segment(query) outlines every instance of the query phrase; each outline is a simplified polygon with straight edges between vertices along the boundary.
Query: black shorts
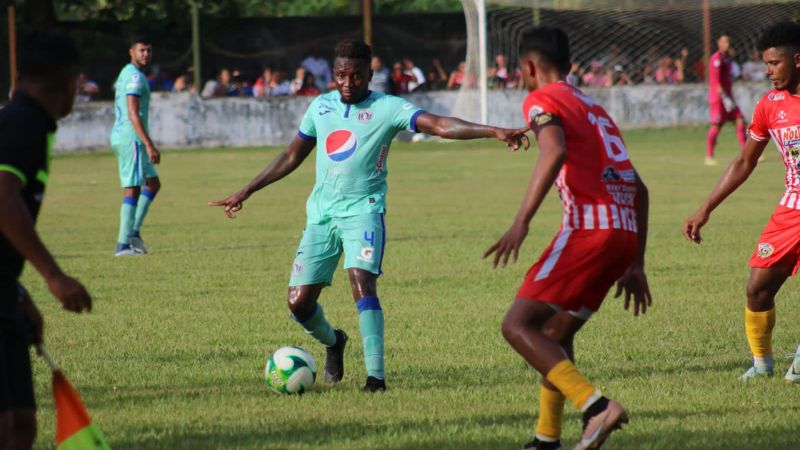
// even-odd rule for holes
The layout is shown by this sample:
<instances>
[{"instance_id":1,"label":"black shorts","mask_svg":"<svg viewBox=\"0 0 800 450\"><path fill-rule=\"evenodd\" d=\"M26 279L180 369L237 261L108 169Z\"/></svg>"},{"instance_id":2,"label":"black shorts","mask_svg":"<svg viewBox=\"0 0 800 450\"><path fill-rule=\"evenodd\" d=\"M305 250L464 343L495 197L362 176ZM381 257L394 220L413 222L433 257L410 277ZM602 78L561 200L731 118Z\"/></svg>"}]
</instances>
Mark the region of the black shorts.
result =
<instances>
[{"instance_id":1,"label":"black shorts","mask_svg":"<svg viewBox=\"0 0 800 450\"><path fill-rule=\"evenodd\" d=\"M29 346L30 342L29 329L26 318L19 309L9 312L0 312L0 411L27 409L35 409L35 403ZM2 299L2 302L7 304L8 299ZM22 295L18 290L17 295Z\"/></svg>"}]
</instances>

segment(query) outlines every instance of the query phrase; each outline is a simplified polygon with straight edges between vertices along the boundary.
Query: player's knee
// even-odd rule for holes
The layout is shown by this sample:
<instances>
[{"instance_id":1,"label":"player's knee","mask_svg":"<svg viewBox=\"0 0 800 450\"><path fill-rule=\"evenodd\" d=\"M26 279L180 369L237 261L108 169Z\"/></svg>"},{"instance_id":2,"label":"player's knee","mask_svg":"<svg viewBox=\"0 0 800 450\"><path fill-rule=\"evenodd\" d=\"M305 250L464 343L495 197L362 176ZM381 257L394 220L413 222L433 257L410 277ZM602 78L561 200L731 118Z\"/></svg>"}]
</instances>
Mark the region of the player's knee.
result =
<instances>
[{"instance_id":1,"label":"player's knee","mask_svg":"<svg viewBox=\"0 0 800 450\"><path fill-rule=\"evenodd\" d=\"M774 298L774 294L771 290L749 283L746 290L748 302L748 308L754 311L762 311L770 308Z\"/></svg>"},{"instance_id":2,"label":"player's knee","mask_svg":"<svg viewBox=\"0 0 800 450\"><path fill-rule=\"evenodd\" d=\"M308 296L303 294L302 290L296 287L291 287L288 292L287 303L290 310L296 318L302 318L307 316L313 312L313 307L315 306L315 302L308 298Z\"/></svg>"},{"instance_id":3,"label":"player's knee","mask_svg":"<svg viewBox=\"0 0 800 450\"><path fill-rule=\"evenodd\" d=\"M147 180L147 188L154 194L155 194L160 190L161 186L160 180L157 178L151 178Z\"/></svg>"},{"instance_id":4,"label":"player's knee","mask_svg":"<svg viewBox=\"0 0 800 450\"><path fill-rule=\"evenodd\" d=\"M12 432L15 442L19 444L16 448L31 448L36 436L37 430L37 426L35 416L35 412L31 411L15 411L13 417Z\"/></svg>"},{"instance_id":5,"label":"player's knee","mask_svg":"<svg viewBox=\"0 0 800 450\"><path fill-rule=\"evenodd\" d=\"M512 344L516 341L520 333L521 323L520 325L519 320L507 314L503 321L501 326L501 330L502 334L506 341Z\"/></svg>"}]
</instances>

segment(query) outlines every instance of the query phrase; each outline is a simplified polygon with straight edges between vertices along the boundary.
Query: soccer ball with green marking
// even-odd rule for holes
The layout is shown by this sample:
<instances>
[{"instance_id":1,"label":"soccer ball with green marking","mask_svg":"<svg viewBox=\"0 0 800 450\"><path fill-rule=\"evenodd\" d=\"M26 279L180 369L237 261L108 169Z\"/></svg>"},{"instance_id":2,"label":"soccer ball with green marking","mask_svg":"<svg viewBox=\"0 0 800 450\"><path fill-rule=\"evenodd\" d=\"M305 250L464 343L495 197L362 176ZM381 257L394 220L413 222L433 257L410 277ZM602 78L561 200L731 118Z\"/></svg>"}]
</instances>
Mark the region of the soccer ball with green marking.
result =
<instances>
[{"instance_id":1,"label":"soccer ball with green marking","mask_svg":"<svg viewBox=\"0 0 800 450\"><path fill-rule=\"evenodd\" d=\"M313 358L309 353L298 347L287 346L279 349L272 354L268 360L265 369L266 385L273 391L279 394L303 394L313 386L316 377L317 367Z\"/></svg>"}]
</instances>

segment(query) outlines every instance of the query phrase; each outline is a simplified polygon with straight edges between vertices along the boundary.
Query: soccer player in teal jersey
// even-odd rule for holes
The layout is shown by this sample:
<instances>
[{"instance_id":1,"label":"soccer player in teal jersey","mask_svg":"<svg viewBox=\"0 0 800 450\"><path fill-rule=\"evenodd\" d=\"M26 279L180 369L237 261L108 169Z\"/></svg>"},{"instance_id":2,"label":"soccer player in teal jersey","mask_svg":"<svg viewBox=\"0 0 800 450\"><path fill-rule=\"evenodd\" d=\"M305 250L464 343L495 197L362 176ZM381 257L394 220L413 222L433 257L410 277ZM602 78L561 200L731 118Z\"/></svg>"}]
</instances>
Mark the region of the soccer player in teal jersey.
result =
<instances>
[{"instance_id":1,"label":"soccer player in teal jersey","mask_svg":"<svg viewBox=\"0 0 800 450\"><path fill-rule=\"evenodd\" d=\"M344 377L343 354L348 337L342 330L334 329L326 319L318 300L321 290L330 284L341 254L345 254L344 266L348 271L353 295L359 314L359 323L368 377L363 391L372 392L385 390L384 351L384 318L377 292L377 279L380 274L386 240L384 223L388 151L392 140L399 131L408 130L454 139L497 138L516 150L522 145L529 147L523 130L510 130L475 124L455 118L438 116L426 112L401 98L369 90L371 50L367 44L354 40L343 40L335 48L334 79L337 89L314 99L302 120L297 134L286 150L240 191L223 200L208 203L212 206L223 206L227 216L233 219L249 195L293 172L318 145L316 182L307 203L307 224L293 263L288 293L288 305L295 319L309 334L328 348L325 370L325 381L336 383Z\"/></svg>"},{"instance_id":2,"label":"soccer player in teal jersey","mask_svg":"<svg viewBox=\"0 0 800 450\"><path fill-rule=\"evenodd\" d=\"M145 72L152 58L152 44L146 36L135 36L131 41L129 52L132 61L122 69L115 83L115 122L111 132L110 141L112 149L117 157L121 186L125 192L120 214L120 224L115 256L145 254L148 250L141 239L140 230L149 208L160 188L160 182L154 164L160 163L160 153L149 136L148 121L148 112L150 100L150 91Z\"/></svg>"}]
</instances>

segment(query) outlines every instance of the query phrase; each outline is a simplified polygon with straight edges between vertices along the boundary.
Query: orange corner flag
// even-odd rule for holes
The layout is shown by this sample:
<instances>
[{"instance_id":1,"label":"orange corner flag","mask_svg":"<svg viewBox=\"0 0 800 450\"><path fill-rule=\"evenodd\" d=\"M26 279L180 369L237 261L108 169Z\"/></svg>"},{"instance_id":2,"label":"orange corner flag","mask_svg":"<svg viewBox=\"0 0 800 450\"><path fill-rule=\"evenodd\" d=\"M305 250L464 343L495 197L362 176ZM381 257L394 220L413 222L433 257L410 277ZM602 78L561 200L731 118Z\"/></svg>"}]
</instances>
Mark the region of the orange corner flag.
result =
<instances>
[{"instance_id":1,"label":"orange corner flag","mask_svg":"<svg viewBox=\"0 0 800 450\"><path fill-rule=\"evenodd\" d=\"M91 423L91 419L78 393L70 383L43 347L39 347L42 355L53 371L53 393L56 412L56 446L57 450L111 450L104 436L98 427Z\"/></svg>"}]
</instances>

